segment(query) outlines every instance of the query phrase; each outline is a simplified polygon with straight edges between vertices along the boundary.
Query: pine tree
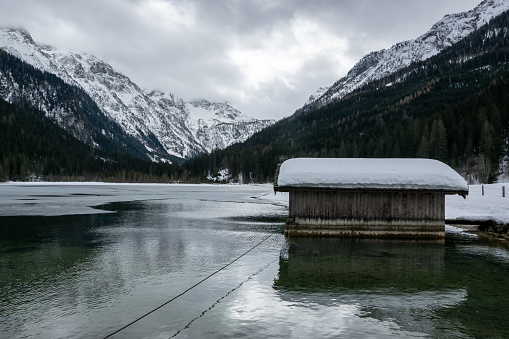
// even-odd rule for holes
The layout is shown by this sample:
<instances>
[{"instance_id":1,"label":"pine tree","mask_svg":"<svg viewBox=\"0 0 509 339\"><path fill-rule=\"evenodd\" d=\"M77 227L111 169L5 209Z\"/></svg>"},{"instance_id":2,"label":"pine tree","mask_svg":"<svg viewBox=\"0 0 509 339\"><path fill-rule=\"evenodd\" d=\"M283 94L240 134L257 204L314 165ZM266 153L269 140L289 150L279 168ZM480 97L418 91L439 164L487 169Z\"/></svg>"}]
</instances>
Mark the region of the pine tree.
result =
<instances>
[{"instance_id":1,"label":"pine tree","mask_svg":"<svg viewBox=\"0 0 509 339\"><path fill-rule=\"evenodd\" d=\"M338 155L341 159L342 158L347 156L346 146L344 140L342 140L340 146L338 153Z\"/></svg>"},{"instance_id":2,"label":"pine tree","mask_svg":"<svg viewBox=\"0 0 509 339\"><path fill-rule=\"evenodd\" d=\"M429 143L427 133L423 133L417 152L417 157L420 158L429 158L430 156Z\"/></svg>"},{"instance_id":3,"label":"pine tree","mask_svg":"<svg viewBox=\"0 0 509 339\"><path fill-rule=\"evenodd\" d=\"M481 133L481 137L479 145L479 153L482 154L488 159L492 160L494 151L493 132L494 128L488 120L486 120L483 125L483 127Z\"/></svg>"},{"instance_id":4,"label":"pine tree","mask_svg":"<svg viewBox=\"0 0 509 339\"><path fill-rule=\"evenodd\" d=\"M429 146L430 152L430 157L442 161L447 161L447 139L446 130L444 125L441 119L433 122L430 138Z\"/></svg>"}]
</instances>

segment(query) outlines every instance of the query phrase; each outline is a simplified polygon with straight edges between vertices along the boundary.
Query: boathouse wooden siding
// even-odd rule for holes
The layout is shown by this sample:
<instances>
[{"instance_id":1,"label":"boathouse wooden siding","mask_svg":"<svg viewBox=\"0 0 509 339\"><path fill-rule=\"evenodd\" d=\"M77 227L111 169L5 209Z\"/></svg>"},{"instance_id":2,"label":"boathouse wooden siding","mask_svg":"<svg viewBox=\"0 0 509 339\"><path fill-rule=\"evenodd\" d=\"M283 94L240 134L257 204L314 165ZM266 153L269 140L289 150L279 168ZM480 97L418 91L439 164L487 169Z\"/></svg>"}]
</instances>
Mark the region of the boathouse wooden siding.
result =
<instances>
[{"instance_id":1,"label":"boathouse wooden siding","mask_svg":"<svg viewBox=\"0 0 509 339\"><path fill-rule=\"evenodd\" d=\"M289 207L289 219L285 228L285 234L293 236L341 236L380 237L441 238L445 236L445 198L443 192L412 191L340 190L290 190Z\"/></svg>"},{"instance_id":2,"label":"boathouse wooden siding","mask_svg":"<svg viewBox=\"0 0 509 339\"><path fill-rule=\"evenodd\" d=\"M440 192L414 191L381 191L371 190L367 191L353 190L290 190L289 218L318 218L339 220L343 219L354 220L382 220L387 221L399 219L410 220L425 220L443 223L445 218L445 200L444 193Z\"/></svg>"}]
</instances>

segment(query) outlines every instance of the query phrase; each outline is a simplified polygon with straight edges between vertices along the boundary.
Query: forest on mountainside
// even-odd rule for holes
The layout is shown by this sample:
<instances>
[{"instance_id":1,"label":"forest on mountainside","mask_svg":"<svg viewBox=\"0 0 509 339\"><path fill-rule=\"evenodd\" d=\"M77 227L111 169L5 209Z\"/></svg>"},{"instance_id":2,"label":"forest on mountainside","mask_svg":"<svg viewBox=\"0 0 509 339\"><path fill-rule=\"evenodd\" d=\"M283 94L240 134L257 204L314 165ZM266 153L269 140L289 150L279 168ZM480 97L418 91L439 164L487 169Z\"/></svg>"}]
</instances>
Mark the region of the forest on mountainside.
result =
<instances>
[{"instance_id":1,"label":"forest on mountainside","mask_svg":"<svg viewBox=\"0 0 509 339\"><path fill-rule=\"evenodd\" d=\"M174 164L156 163L122 154L100 150L84 144L54 124L46 118L33 112L26 111L0 99L0 181L12 180L17 181L36 180L43 179L47 181L98 181L121 182L174 182L182 173L178 165Z\"/></svg>"},{"instance_id":2,"label":"forest on mountainside","mask_svg":"<svg viewBox=\"0 0 509 339\"><path fill-rule=\"evenodd\" d=\"M493 182L500 173L499 165L508 154L509 80L507 58L509 42L509 14L506 13L443 52L423 62L415 63L385 78L372 82L334 103L316 110L299 112L256 134L244 143L189 160L184 166L194 176L205 180L208 173L227 168L234 179L240 174L245 179L257 182L270 182L274 176L277 164L286 158L301 157L413 157L433 158L446 162L456 169L471 182Z\"/></svg>"}]
</instances>

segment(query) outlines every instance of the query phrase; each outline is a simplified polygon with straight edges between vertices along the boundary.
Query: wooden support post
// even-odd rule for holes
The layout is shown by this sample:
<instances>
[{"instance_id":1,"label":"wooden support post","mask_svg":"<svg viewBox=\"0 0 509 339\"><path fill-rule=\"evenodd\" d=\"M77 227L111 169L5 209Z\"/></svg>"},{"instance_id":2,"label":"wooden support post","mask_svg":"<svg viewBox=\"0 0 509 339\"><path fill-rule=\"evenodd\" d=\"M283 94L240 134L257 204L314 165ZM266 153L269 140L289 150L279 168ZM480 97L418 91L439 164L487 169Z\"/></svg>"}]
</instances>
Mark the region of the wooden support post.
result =
<instances>
[{"instance_id":1,"label":"wooden support post","mask_svg":"<svg viewBox=\"0 0 509 339\"><path fill-rule=\"evenodd\" d=\"M484 196L484 185L482 185L482 196Z\"/></svg>"},{"instance_id":2,"label":"wooden support post","mask_svg":"<svg viewBox=\"0 0 509 339\"><path fill-rule=\"evenodd\" d=\"M505 197L505 186L502 186L502 197Z\"/></svg>"}]
</instances>

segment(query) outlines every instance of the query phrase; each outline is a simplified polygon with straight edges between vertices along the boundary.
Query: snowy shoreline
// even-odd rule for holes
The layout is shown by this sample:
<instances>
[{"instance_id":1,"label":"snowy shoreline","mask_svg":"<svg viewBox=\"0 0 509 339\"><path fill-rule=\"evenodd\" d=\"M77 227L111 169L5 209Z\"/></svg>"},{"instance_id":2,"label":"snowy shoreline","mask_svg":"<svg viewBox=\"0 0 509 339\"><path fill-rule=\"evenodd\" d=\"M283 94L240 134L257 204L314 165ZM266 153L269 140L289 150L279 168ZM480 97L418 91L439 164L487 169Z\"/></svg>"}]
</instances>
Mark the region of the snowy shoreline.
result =
<instances>
[{"instance_id":1,"label":"snowy shoreline","mask_svg":"<svg viewBox=\"0 0 509 339\"><path fill-rule=\"evenodd\" d=\"M497 184L475 185L469 185L469 194L465 200L459 196L446 196L446 216L445 214L446 223L467 229L471 231L478 231L499 234L509 235L509 184L505 183L499 183ZM506 196L503 198L503 188L505 186ZM483 186L484 188L484 196L483 193Z\"/></svg>"},{"instance_id":2,"label":"snowy shoreline","mask_svg":"<svg viewBox=\"0 0 509 339\"><path fill-rule=\"evenodd\" d=\"M475 185L469 185L469 193L466 199L458 195L446 195L445 212L446 224L458 226L468 229L476 229L475 225L480 225L480 231L488 230L491 226L492 231L496 231L506 233L508 232L509 224L509 183L499 183L497 184ZM204 187L231 187L254 186L272 188L272 184L195 184L173 183L169 184L155 183L118 183L96 182L2 182L0 187L17 186L117 186L161 186ZM279 205L288 206L289 194L278 192L279 193L268 192L264 194L260 194L257 198L267 200ZM506 197L502 197L502 186L506 188ZM484 185L484 195L481 193Z\"/></svg>"},{"instance_id":3,"label":"snowy shoreline","mask_svg":"<svg viewBox=\"0 0 509 339\"><path fill-rule=\"evenodd\" d=\"M77 181L9 181L4 182L0 182L0 186L4 185L5 186L11 185L14 186L24 185L45 186L91 186L114 185L122 186L126 185L141 186L172 186L195 187L204 187L211 186L209 187L234 186L268 186L272 187L272 184L267 183L265 184L248 184L226 183L202 183L198 184L182 183L138 183L116 182L103 182L89 181L91 182L83 181Z\"/></svg>"},{"instance_id":4,"label":"snowy shoreline","mask_svg":"<svg viewBox=\"0 0 509 339\"><path fill-rule=\"evenodd\" d=\"M509 224L509 192L507 192L509 188L509 184L504 184L471 185L469 187L469 193L466 200L459 196L446 196L446 219L451 220L460 220L483 221L492 220L498 223L502 223ZM506 189L506 197L501 196L504 185ZM482 192L484 186L484 196Z\"/></svg>"}]
</instances>

